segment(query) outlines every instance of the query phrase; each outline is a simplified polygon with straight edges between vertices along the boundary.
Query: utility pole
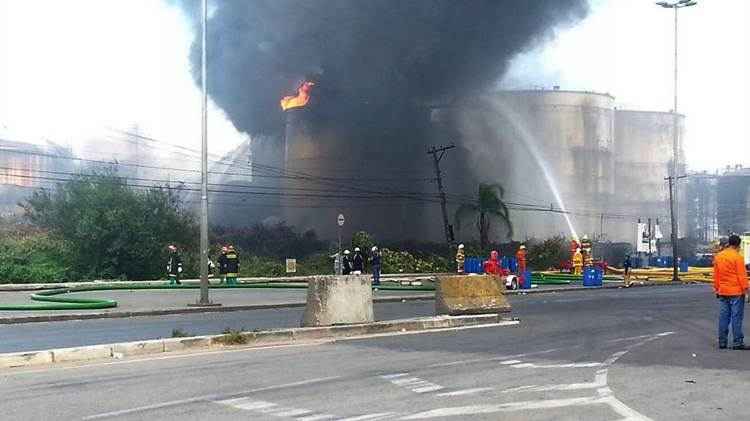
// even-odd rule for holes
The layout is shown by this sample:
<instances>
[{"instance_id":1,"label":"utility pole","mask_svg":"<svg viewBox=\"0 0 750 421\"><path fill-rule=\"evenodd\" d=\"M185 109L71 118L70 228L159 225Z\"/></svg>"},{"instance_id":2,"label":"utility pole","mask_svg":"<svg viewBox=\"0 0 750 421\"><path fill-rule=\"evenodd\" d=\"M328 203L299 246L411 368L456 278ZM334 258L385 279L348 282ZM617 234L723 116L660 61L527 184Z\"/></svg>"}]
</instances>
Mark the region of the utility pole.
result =
<instances>
[{"instance_id":1,"label":"utility pole","mask_svg":"<svg viewBox=\"0 0 750 421\"><path fill-rule=\"evenodd\" d=\"M207 65L206 61L207 27L207 0L202 0L202 17L201 74L202 96L202 108L201 135L202 139L201 158L201 206L200 229L200 259L199 263L200 273L200 296L198 301L193 305L198 306L207 306L220 305L211 303L209 299L208 264L208 191L207 136Z\"/></svg>"},{"instance_id":2,"label":"utility pole","mask_svg":"<svg viewBox=\"0 0 750 421\"><path fill-rule=\"evenodd\" d=\"M676 182L680 177L677 176L679 169L679 160L678 105L678 10L684 8L694 6L698 4L697 0L671 0L657 2L656 5L668 9L673 9L674 13L674 59L673 102L673 159L672 172L671 177L677 177L671 181L675 183L676 190ZM671 211L674 215L672 217L673 230L678 231L675 219L676 214L678 219L678 195L676 191L673 200L669 199L675 209Z\"/></svg>"},{"instance_id":3,"label":"utility pole","mask_svg":"<svg viewBox=\"0 0 750 421\"><path fill-rule=\"evenodd\" d=\"M679 282L677 256L677 239L678 235L677 230L677 224L675 212L674 189L676 179L681 179L686 177L685 175L676 177L670 176L664 179L668 180L669 186L670 209L671 227L672 258L673 262L673 282Z\"/></svg>"},{"instance_id":4,"label":"utility pole","mask_svg":"<svg viewBox=\"0 0 750 421\"><path fill-rule=\"evenodd\" d=\"M428 153L433 156L433 159L441 204L441 208L445 235L447 244L450 246L452 242L447 212L446 197L442 181L442 174L440 168L440 162L448 150L455 148L455 144L449 144L451 145L437 147L433 146L429 148Z\"/></svg>"}]
</instances>

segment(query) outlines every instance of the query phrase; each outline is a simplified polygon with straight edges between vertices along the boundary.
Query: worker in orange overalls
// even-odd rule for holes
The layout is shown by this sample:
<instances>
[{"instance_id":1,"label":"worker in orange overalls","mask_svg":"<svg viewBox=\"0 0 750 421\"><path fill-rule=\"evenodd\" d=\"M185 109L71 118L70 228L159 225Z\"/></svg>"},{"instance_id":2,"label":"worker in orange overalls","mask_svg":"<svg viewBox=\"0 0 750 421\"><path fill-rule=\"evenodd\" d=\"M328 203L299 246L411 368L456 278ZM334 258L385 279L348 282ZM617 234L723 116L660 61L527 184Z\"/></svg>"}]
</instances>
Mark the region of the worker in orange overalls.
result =
<instances>
[{"instance_id":1,"label":"worker in orange overalls","mask_svg":"<svg viewBox=\"0 0 750 421\"><path fill-rule=\"evenodd\" d=\"M733 349L740 350L750 349L745 346L742 326L744 315L745 296L748 290L748 278L744 260L739 251L741 240L739 236L733 235L729 237L727 247L714 256L714 291L720 303L719 327L718 332L719 336L718 343L720 349L727 349L728 341L729 325L732 324L733 338Z\"/></svg>"},{"instance_id":2,"label":"worker in orange overalls","mask_svg":"<svg viewBox=\"0 0 750 421\"><path fill-rule=\"evenodd\" d=\"M574 255L573 256L572 262L573 268L573 275L578 275L578 276L582 275L582 271L584 262L583 256L580 249L581 248L577 249Z\"/></svg>"},{"instance_id":3,"label":"worker in orange overalls","mask_svg":"<svg viewBox=\"0 0 750 421\"><path fill-rule=\"evenodd\" d=\"M521 275L526 272L527 254L526 246L522 244L516 254L517 264L518 262L518 274Z\"/></svg>"}]
</instances>

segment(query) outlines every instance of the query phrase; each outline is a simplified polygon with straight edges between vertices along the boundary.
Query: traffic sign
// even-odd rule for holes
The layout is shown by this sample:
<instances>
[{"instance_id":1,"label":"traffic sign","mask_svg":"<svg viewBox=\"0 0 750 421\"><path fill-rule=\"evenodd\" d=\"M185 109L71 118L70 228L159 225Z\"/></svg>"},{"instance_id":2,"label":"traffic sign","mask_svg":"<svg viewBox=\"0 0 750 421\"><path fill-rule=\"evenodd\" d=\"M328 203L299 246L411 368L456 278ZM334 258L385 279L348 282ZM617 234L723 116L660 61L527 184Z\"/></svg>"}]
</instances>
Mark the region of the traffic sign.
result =
<instances>
[{"instance_id":1,"label":"traffic sign","mask_svg":"<svg viewBox=\"0 0 750 421\"><path fill-rule=\"evenodd\" d=\"M343 227L345 222L345 218L343 214L339 214L337 220L338 225L341 227Z\"/></svg>"}]
</instances>

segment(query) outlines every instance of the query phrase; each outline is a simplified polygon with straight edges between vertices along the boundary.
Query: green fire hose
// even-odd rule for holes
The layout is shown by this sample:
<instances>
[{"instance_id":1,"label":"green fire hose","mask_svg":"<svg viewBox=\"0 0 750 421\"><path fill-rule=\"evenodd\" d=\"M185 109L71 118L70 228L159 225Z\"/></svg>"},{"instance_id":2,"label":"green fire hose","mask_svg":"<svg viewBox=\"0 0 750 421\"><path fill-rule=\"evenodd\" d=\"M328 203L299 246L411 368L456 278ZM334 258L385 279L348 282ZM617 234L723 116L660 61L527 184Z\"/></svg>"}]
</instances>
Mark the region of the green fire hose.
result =
<instances>
[{"instance_id":1,"label":"green fire hose","mask_svg":"<svg viewBox=\"0 0 750 421\"><path fill-rule=\"evenodd\" d=\"M111 308L117 307L117 301L109 299L68 297L60 296L65 294L81 292L125 290L163 290L186 289L200 289L200 284L167 285L135 285L126 283L122 285L115 285L111 284L103 285L68 288L61 288L35 293L30 296L31 300L40 303L0 305L0 311L88 310ZM215 285L210 285L210 289L244 289L248 288L253 289L267 288L276 289L307 289L307 283L279 283L269 282L267 283L239 284L229 285L225 284ZM416 286L382 285L377 287L380 290L434 291L434 286Z\"/></svg>"}]
</instances>

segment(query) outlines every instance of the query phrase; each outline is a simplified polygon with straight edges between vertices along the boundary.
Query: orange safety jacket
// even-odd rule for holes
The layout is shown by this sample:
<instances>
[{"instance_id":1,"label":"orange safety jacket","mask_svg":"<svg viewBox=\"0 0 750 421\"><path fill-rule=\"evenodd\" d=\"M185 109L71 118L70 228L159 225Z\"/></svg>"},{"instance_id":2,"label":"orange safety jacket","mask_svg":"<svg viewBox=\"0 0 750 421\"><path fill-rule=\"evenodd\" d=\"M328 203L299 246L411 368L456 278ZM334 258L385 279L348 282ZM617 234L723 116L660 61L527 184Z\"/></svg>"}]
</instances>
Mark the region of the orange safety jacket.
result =
<instances>
[{"instance_id":1,"label":"orange safety jacket","mask_svg":"<svg viewBox=\"0 0 750 421\"><path fill-rule=\"evenodd\" d=\"M715 293L721 296L738 296L746 294L748 287L748 278L743 257L734 248L728 248L718 253L714 258L714 289Z\"/></svg>"}]
</instances>

